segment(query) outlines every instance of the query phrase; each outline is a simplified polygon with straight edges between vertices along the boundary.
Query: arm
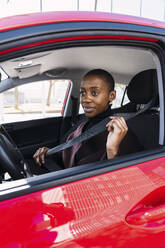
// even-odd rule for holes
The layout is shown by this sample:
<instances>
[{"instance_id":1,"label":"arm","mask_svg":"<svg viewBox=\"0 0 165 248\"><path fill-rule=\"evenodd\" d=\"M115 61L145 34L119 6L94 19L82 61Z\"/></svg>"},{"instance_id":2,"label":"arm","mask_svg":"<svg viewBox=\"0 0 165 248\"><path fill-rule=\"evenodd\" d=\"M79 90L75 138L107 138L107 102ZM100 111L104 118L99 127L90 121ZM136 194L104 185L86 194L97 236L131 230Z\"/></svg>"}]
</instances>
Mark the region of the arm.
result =
<instances>
[{"instance_id":1,"label":"arm","mask_svg":"<svg viewBox=\"0 0 165 248\"><path fill-rule=\"evenodd\" d=\"M107 129L109 132L108 136L107 137L106 149L107 153L107 158L110 159L114 158L117 154L119 149L119 146L121 142L124 138L128 130L127 124L126 123L123 117L116 117L114 116L109 118L111 119L107 125Z\"/></svg>"}]
</instances>

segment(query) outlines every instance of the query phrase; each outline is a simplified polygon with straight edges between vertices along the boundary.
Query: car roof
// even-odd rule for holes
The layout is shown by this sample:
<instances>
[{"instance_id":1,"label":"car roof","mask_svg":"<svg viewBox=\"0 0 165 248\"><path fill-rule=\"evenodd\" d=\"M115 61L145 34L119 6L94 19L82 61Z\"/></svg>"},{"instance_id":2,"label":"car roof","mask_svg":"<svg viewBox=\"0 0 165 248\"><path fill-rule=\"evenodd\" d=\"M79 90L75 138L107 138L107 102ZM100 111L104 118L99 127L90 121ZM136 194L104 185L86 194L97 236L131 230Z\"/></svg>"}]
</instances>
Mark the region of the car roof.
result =
<instances>
[{"instance_id":1,"label":"car roof","mask_svg":"<svg viewBox=\"0 0 165 248\"><path fill-rule=\"evenodd\" d=\"M38 13L19 15L9 17L1 18L0 21L0 31L5 31L24 27L29 26L39 25L51 23L66 22L77 22L86 21L91 22L89 21L108 22L126 23L130 24L141 25L152 27L155 27L164 29L165 27L165 23L160 21L138 17L126 15L107 13L99 12L77 11L59 11L57 12L48 12Z\"/></svg>"},{"instance_id":2,"label":"car roof","mask_svg":"<svg viewBox=\"0 0 165 248\"><path fill-rule=\"evenodd\" d=\"M83 46L55 49L42 51L23 56L15 57L9 60L4 60L0 65L9 77L10 80L5 80L3 85L1 81L0 91L2 91L13 85L19 85L27 81L27 83L34 80L38 81L52 78L57 79L67 79L76 80L81 78L88 71L95 68L102 68L110 72L114 77L116 82L124 84L128 84L132 77L139 72L144 70L156 68L155 60L151 51L148 47L143 49L136 46L125 46L114 45L115 43L111 46L104 44L97 46L93 44ZM68 12L51 12L28 14L9 17L0 19L0 31L3 37L1 43L10 44L13 38L16 39L15 44L13 40L14 47L9 47L8 49L0 51L1 55L5 52L10 52L14 51L18 48L26 48L30 45L28 44L18 46L17 38L22 43L21 37L26 40L25 34L29 35L29 41L32 42L30 37L39 37L47 35L46 24L54 24L50 25L52 29L49 31L51 35L56 29L55 25L60 22L65 23L65 27L60 30L62 34L66 30L73 31L75 36L75 31L76 29L81 38L86 36L81 36L81 31L88 32L84 34L89 35L89 30L88 23L93 22L96 27L96 30L105 30L105 22L112 26L115 22L120 24L118 28L119 32L109 35L109 30L114 30L114 27L108 27L108 39L112 39L134 40L134 35L131 36L131 29L137 32L135 39L138 41L142 40L151 42L157 42L158 35L151 35L145 36L143 31L141 34L136 28L139 24L143 29L143 25L162 28L165 27L165 23L142 18L134 17L130 16L99 12L72 11ZM75 28L71 25L68 30L66 29L66 25L72 22L81 23L81 26ZM29 33L29 28L31 26L35 26L33 34ZM123 29L123 34L119 31L124 23L127 27ZM36 47L38 43L33 42L31 46ZM128 30L128 24L133 24L130 30ZM97 25L98 22L104 24L101 26ZM41 28L46 27L43 32ZM101 39L106 38L103 35ZM60 33L58 29L56 33Z\"/></svg>"}]
</instances>

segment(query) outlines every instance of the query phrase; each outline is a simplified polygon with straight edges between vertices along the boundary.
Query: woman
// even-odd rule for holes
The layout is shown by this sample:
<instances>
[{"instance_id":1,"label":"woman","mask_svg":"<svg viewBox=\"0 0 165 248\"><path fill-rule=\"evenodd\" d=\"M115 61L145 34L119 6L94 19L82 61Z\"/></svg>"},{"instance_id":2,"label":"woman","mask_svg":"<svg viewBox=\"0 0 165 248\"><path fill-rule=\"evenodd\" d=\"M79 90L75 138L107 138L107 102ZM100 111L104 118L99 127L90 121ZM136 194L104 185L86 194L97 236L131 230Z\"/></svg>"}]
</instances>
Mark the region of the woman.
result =
<instances>
[{"instance_id":1,"label":"woman","mask_svg":"<svg viewBox=\"0 0 165 248\"><path fill-rule=\"evenodd\" d=\"M50 171L64 168L68 168L79 165L87 163L94 162L107 159L112 159L117 156L127 154L141 150L141 148L136 138L133 133L129 130L125 121L123 117L112 116L111 109L111 102L115 99L116 95L114 88L114 80L110 73L104 70L100 69L94 69L96 70L89 71L83 78L80 89L80 102L84 110L85 116L87 117L87 121L83 122L72 132L67 137L66 141L76 137L86 130L90 128L100 121L108 116L110 117L110 121L107 125L107 130L101 133L90 139L66 149L63 151L56 154L53 158L54 163L45 163L45 154L49 148L44 147L37 150L33 157L35 161L38 165L46 167Z\"/></svg>"}]
</instances>

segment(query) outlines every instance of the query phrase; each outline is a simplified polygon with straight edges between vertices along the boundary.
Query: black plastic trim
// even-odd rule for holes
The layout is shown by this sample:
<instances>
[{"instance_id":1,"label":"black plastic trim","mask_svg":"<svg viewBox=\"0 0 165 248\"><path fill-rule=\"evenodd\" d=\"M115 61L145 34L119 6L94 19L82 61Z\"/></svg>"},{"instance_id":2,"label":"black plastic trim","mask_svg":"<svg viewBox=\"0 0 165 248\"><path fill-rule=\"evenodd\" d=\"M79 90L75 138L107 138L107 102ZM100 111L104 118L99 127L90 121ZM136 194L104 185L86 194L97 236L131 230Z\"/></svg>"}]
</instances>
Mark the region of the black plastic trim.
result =
<instances>
[{"instance_id":1,"label":"black plastic trim","mask_svg":"<svg viewBox=\"0 0 165 248\"><path fill-rule=\"evenodd\" d=\"M16 131L19 130L29 128L36 126L45 126L43 125L54 123L54 121L58 119L58 122L62 121L63 117L59 116L55 117L49 117L42 119L37 119L24 121L8 123L3 124L3 125L8 132ZM18 127L17 125L18 123Z\"/></svg>"},{"instance_id":2,"label":"black plastic trim","mask_svg":"<svg viewBox=\"0 0 165 248\"><path fill-rule=\"evenodd\" d=\"M160 35L165 35L165 29L156 27L142 25L125 23L121 23L98 21L81 21L77 22L68 22L56 23L44 24L32 26L13 29L6 31L2 31L1 34L1 39L0 43L5 42L12 41L12 40L25 38L43 34L58 33L74 31L91 31L91 30L95 31L102 30L106 31L108 30L115 31L113 30L120 31L133 31L143 33L153 34Z\"/></svg>"}]
</instances>

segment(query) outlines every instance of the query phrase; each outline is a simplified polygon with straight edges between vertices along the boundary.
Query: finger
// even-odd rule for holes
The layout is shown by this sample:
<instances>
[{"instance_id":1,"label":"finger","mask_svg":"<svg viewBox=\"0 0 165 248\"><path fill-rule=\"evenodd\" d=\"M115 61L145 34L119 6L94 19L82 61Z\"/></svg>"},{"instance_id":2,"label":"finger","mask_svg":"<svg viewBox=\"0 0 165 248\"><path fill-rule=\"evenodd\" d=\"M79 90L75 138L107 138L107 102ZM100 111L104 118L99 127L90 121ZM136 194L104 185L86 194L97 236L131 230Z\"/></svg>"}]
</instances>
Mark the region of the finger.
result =
<instances>
[{"instance_id":1,"label":"finger","mask_svg":"<svg viewBox=\"0 0 165 248\"><path fill-rule=\"evenodd\" d=\"M117 127L116 132L117 130L125 133L128 131L128 127L126 123L124 118L119 116L112 116L110 117L111 121L108 122L106 126L108 131L109 131L109 132L113 130L115 126L114 123L116 122L117 124L116 129Z\"/></svg>"},{"instance_id":2,"label":"finger","mask_svg":"<svg viewBox=\"0 0 165 248\"><path fill-rule=\"evenodd\" d=\"M109 118L112 119L107 123L106 127L107 127L109 132L110 131L113 129L113 121L117 120L119 122L117 123L121 123L119 125L124 128L126 127L124 124L124 118L122 117L117 116L113 116Z\"/></svg>"},{"instance_id":3,"label":"finger","mask_svg":"<svg viewBox=\"0 0 165 248\"><path fill-rule=\"evenodd\" d=\"M121 127L119 123L118 125L118 121L114 119L114 120L111 121L110 125L114 132L121 132Z\"/></svg>"},{"instance_id":4,"label":"finger","mask_svg":"<svg viewBox=\"0 0 165 248\"><path fill-rule=\"evenodd\" d=\"M47 149L46 147L43 147L41 151L40 158L42 164L46 163L45 162L45 156Z\"/></svg>"},{"instance_id":5,"label":"finger","mask_svg":"<svg viewBox=\"0 0 165 248\"><path fill-rule=\"evenodd\" d=\"M120 122L120 126L125 130L129 129L128 128L126 123L123 117L119 117L115 119L119 124Z\"/></svg>"},{"instance_id":6,"label":"finger","mask_svg":"<svg viewBox=\"0 0 165 248\"><path fill-rule=\"evenodd\" d=\"M110 118L109 116L110 120L106 125L106 127L108 127L111 121L111 116Z\"/></svg>"},{"instance_id":7,"label":"finger","mask_svg":"<svg viewBox=\"0 0 165 248\"><path fill-rule=\"evenodd\" d=\"M124 127L128 128L127 124L124 118L123 117L119 117L119 118L122 123Z\"/></svg>"},{"instance_id":8,"label":"finger","mask_svg":"<svg viewBox=\"0 0 165 248\"><path fill-rule=\"evenodd\" d=\"M108 122L106 126L108 131L109 131L109 132L113 130L114 126L113 128L112 120Z\"/></svg>"},{"instance_id":9,"label":"finger","mask_svg":"<svg viewBox=\"0 0 165 248\"><path fill-rule=\"evenodd\" d=\"M112 120L117 120L115 119L120 120L121 123L125 126L126 125L127 126L126 122L124 118L120 116L114 116L110 117L111 119Z\"/></svg>"},{"instance_id":10,"label":"finger","mask_svg":"<svg viewBox=\"0 0 165 248\"><path fill-rule=\"evenodd\" d=\"M33 157L36 163L40 165L41 166L40 156L41 150L43 148L39 148L36 152Z\"/></svg>"},{"instance_id":11,"label":"finger","mask_svg":"<svg viewBox=\"0 0 165 248\"><path fill-rule=\"evenodd\" d=\"M127 131L127 129L123 128L123 127L118 119L114 119L113 121L112 119L111 125L113 129L113 132L116 133L121 134L125 134Z\"/></svg>"},{"instance_id":12,"label":"finger","mask_svg":"<svg viewBox=\"0 0 165 248\"><path fill-rule=\"evenodd\" d=\"M41 166L42 164L42 158L44 150L44 146L43 148L39 148L36 152L33 157L34 157L35 162ZM44 162L44 159L43 160Z\"/></svg>"},{"instance_id":13,"label":"finger","mask_svg":"<svg viewBox=\"0 0 165 248\"><path fill-rule=\"evenodd\" d=\"M114 121L116 121L121 129L124 131L124 130L127 131L128 130L128 126L127 125L124 118L122 117L114 117L113 119L112 117L112 121L116 122Z\"/></svg>"}]
</instances>

